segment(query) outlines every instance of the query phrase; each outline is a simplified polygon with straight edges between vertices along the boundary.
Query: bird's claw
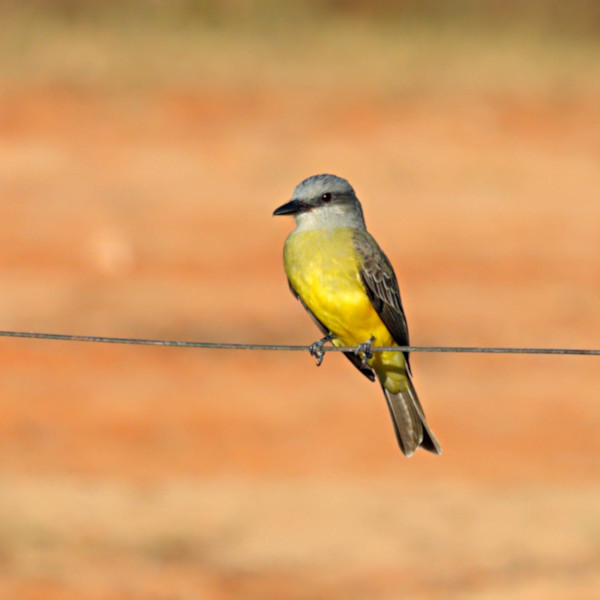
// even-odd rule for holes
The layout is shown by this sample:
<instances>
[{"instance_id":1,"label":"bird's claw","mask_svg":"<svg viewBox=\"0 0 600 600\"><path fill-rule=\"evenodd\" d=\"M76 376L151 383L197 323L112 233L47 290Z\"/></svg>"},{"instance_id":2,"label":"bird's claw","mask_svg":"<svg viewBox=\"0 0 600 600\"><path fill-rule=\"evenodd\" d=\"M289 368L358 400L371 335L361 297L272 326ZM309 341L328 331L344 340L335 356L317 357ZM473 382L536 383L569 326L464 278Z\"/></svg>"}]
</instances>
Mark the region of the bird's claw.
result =
<instances>
[{"instance_id":1,"label":"bird's claw","mask_svg":"<svg viewBox=\"0 0 600 600\"><path fill-rule=\"evenodd\" d=\"M354 350L354 354L359 357L361 357L361 366L364 370L368 365L368 361L372 358L373 354L372 349L372 345L375 338L374 336L371 336L369 340L363 343L357 345L356 349Z\"/></svg>"},{"instance_id":2,"label":"bird's claw","mask_svg":"<svg viewBox=\"0 0 600 600\"><path fill-rule=\"evenodd\" d=\"M333 336L330 334L317 341L310 344L309 349L309 353L317 359L317 366L321 365L323 361L325 353L324 348L324 344L332 340Z\"/></svg>"}]
</instances>

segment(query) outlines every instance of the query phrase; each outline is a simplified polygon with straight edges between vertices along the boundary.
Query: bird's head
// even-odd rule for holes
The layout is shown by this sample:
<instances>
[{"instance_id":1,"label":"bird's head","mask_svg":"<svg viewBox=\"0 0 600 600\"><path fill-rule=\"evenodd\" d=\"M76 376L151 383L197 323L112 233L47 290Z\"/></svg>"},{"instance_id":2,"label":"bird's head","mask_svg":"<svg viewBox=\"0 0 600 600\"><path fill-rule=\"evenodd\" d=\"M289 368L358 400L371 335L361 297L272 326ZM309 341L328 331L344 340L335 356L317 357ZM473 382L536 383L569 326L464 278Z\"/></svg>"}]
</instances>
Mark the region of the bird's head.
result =
<instances>
[{"instance_id":1,"label":"bird's head","mask_svg":"<svg viewBox=\"0 0 600 600\"><path fill-rule=\"evenodd\" d=\"M337 176L328 174L321 174L312 176L304 180L295 188L291 200L275 210L273 216L290 215L295 217L299 229L314 229L345 226L350 227L364 227L364 220L361 205L352 187L347 180Z\"/></svg>"}]
</instances>

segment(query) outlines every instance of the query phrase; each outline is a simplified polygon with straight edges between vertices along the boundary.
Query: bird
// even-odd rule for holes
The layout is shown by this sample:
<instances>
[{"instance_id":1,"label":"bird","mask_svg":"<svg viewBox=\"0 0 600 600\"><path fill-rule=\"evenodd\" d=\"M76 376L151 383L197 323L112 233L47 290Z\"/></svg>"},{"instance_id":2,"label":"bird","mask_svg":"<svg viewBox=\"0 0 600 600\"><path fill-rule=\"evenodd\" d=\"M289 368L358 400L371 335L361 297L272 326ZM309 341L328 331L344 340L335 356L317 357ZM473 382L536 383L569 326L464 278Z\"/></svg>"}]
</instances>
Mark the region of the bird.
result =
<instances>
[{"instance_id":1,"label":"bird","mask_svg":"<svg viewBox=\"0 0 600 600\"><path fill-rule=\"evenodd\" d=\"M396 277L392 265L366 227L362 207L353 188L346 179L330 174L319 174L306 178L295 187L290 201L275 209L273 216L287 215L295 217L296 227L286 239L283 252L284 266L291 292L302 304L325 337L310 346L319 366L323 358L323 344L330 341L334 346L356 348L355 352L343 352L352 364L371 381L378 380L385 396L400 449L409 458L420 447L435 454L441 454L441 446L428 423L413 384L408 352L394 351L377 351L375 347L409 346L408 329Z\"/></svg>"}]
</instances>

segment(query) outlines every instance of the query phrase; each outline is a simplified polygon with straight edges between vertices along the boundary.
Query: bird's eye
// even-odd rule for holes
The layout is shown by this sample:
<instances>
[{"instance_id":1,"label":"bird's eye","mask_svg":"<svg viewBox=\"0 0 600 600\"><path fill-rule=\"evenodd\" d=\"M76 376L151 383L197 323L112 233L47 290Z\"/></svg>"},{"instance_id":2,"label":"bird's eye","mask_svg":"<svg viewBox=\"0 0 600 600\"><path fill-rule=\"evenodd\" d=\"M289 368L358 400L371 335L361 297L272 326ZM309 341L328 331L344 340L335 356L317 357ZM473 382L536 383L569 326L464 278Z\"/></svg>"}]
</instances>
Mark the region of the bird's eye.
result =
<instances>
[{"instance_id":1,"label":"bird's eye","mask_svg":"<svg viewBox=\"0 0 600 600\"><path fill-rule=\"evenodd\" d=\"M321 200L324 202L328 202L330 201L332 197L331 193L328 192L323 194L322 193Z\"/></svg>"}]
</instances>

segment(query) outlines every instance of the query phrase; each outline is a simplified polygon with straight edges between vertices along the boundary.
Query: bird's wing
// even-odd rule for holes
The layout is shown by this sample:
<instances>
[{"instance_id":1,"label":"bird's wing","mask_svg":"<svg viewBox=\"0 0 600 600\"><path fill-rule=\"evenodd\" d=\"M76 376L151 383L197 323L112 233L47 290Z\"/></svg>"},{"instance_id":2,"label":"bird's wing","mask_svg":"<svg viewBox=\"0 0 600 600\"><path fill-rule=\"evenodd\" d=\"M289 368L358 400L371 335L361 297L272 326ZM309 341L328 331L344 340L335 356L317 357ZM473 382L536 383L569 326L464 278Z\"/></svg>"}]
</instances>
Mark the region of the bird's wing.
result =
<instances>
[{"instance_id":1,"label":"bird's wing","mask_svg":"<svg viewBox=\"0 0 600 600\"><path fill-rule=\"evenodd\" d=\"M369 298L377 313L397 344L401 346L409 346L408 328L402 306L397 280L390 262L373 238L365 231L356 231L353 238L354 246L361 258L361 278ZM408 353L404 353L409 371L410 367L408 363Z\"/></svg>"},{"instance_id":2,"label":"bird's wing","mask_svg":"<svg viewBox=\"0 0 600 600\"><path fill-rule=\"evenodd\" d=\"M362 359L358 356L351 352L344 352L344 354L357 369L371 381L375 381L375 376L374 372L370 367L362 365ZM288 280L290 290L295 298L299 300L323 334L328 335L332 333L313 313L293 287L290 281Z\"/></svg>"}]
</instances>

